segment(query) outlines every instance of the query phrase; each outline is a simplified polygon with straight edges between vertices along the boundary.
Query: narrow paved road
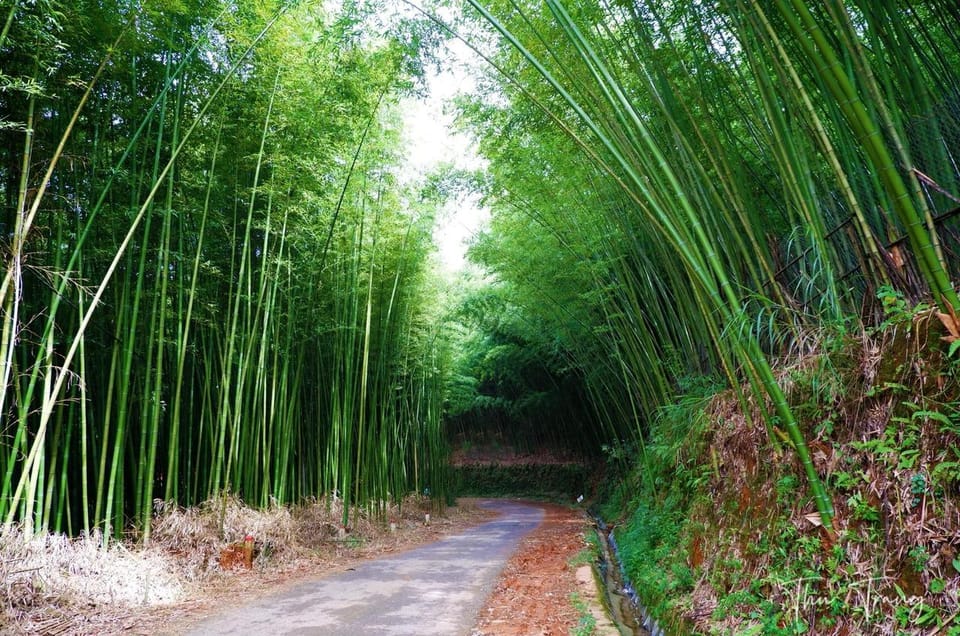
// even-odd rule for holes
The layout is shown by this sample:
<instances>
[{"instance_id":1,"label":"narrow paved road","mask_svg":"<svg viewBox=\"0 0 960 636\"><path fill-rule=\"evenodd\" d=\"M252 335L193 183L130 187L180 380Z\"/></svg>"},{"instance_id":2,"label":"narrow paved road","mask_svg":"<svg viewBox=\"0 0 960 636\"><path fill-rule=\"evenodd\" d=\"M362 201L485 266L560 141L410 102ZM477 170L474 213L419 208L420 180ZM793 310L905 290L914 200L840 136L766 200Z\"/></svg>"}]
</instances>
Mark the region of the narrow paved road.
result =
<instances>
[{"instance_id":1,"label":"narrow paved road","mask_svg":"<svg viewBox=\"0 0 960 636\"><path fill-rule=\"evenodd\" d=\"M501 513L501 517L454 536L396 555L363 563L354 570L299 585L280 594L264 597L240 609L196 625L190 633L199 636L220 634L268 636L285 634L334 636L393 635L430 636L469 634L485 598L490 593L499 573L523 536L541 524L545 512L540 508L512 502L486 501L481 506Z\"/></svg>"}]
</instances>

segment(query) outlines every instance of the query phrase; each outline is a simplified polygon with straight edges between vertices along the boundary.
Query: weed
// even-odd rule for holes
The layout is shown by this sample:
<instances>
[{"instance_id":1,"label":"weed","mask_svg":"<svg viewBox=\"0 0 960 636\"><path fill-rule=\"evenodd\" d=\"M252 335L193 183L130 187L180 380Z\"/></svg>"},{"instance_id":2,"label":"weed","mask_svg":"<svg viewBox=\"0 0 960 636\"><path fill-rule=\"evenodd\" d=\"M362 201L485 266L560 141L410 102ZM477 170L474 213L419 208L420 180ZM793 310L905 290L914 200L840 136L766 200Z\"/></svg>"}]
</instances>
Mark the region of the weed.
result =
<instances>
[{"instance_id":1,"label":"weed","mask_svg":"<svg viewBox=\"0 0 960 636\"><path fill-rule=\"evenodd\" d=\"M899 446L896 441L897 427L891 425L886 428L882 436L862 441L851 441L850 446L855 450L870 453L874 455L879 459L886 462L899 450Z\"/></svg>"},{"instance_id":2,"label":"weed","mask_svg":"<svg viewBox=\"0 0 960 636\"><path fill-rule=\"evenodd\" d=\"M954 455L955 460L947 461L942 461L934 466L931 472L931 476L932 480L939 484L949 485L954 484L960 484L960 446L951 445L948 451Z\"/></svg>"},{"instance_id":3,"label":"weed","mask_svg":"<svg viewBox=\"0 0 960 636\"><path fill-rule=\"evenodd\" d=\"M905 628L908 627L928 627L940 625L942 622L939 609L921 601L915 604L906 604L898 605L894 611L894 616L898 626Z\"/></svg>"},{"instance_id":4,"label":"weed","mask_svg":"<svg viewBox=\"0 0 960 636\"><path fill-rule=\"evenodd\" d=\"M896 395L899 394L905 394L910 391L907 386L900 383L887 381L875 386L871 386L865 391L864 396L869 398L879 396L888 393Z\"/></svg>"},{"instance_id":5,"label":"weed","mask_svg":"<svg viewBox=\"0 0 960 636\"><path fill-rule=\"evenodd\" d=\"M569 597L572 606L576 609L579 614L578 624L571 632L572 636L590 636L595 633L596 627L596 619L592 614L588 605L578 593L574 592Z\"/></svg>"},{"instance_id":6,"label":"weed","mask_svg":"<svg viewBox=\"0 0 960 636\"><path fill-rule=\"evenodd\" d=\"M902 293L889 285L882 285L877 290L877 297L880 301L883 309L884 319L878 329L881 331L904 324L911 324L916 316L928 310L930 305L924 303L920 303L911 306Z\"/></svg>"},{"instance_id":7,"label":"weed","mask_svg":"<svg viewBox=\"0 0 960 636\"><path fill-rule=\"evenodd\" d=\"M852 516L856 519L869 522L876 522L880 519L878 510L868 502L860 492L855 492L847 501L847 505L850 507Z\"/></svg>"},{"instance_id":8,"label":"weed","mask_svg":"<svg viewBox=\"0 0 960 636\"><path fill-rule=\"evenodd\" d=\"M910 477L910 491L912 496L911 505L913 507L919 506L923 498L927 491L927 485L928 487L926 476L922 473L916 473Z\"/></svg>"},{"instance_id":9,"label":"weed","mask_svg":"<svg viewBox=\"0 0 960 636\"><path fill-rule=\"evenodd\" d=\"M908 552L909 561L916 572L921 573L924 571L931 557L925 546L918 545L911 548Z\"/></svg>"},{"instance_id":10,"label":"weed","mask_svg":"<svg viewBox=\"0 0 960 636\"><path fill-rule=\"evenodd\" d=\"M578 553L568 561L568 565L572 568L579 568L580 566L592 564L595 559L595 552L589 548L585 548Z\"/></svg>"},{"instance_id":11,"label":"weed","mask_svg":"<svg viewBox=\"0 0 960 636\"><path fill-rule=\"evenodd\" d=\"M625 442L619 439L610 444L601 444L601 450L606 457L607 462L615 466L620 466L628 458L636 456L636 448L634 444L630 442Z\"/></svg>"},{"instance_id":12,"label":"weed","mask_svg":"<svg viewBox=\"0 0 960 636\"><path fill-rule=\"evenodd\" d=\"M960 404L954 402L943 404L936 404L936 406L944 408L942 412L940 409L923 409L920 405L910 402L903 403L913 411L910 419L924 421L931 420L935 422L939 425L939 431L944 434L960 435L960 412L957 411Z\"/></svg>"},{"instance_id":13,"label":"weed","mask_svg":"<svg viewBox=\"0 0 960 636\"><path fill-rule=\"evenodd\" d=\"M730 616L739 615L743 615L745 609L747 609L749 615L749 608L758 606L761 602L761 598L749 590L737 590L728 594L720 599L713 613L712 617L717 620L722 620Z\"/></svg>"},{"instance_id":14,"label":"weed","mask_svg":"<svg viewBox=\"0 0 960 636\"><path fill-rule=\"evenodd\" d=\"M889 468L899 470L912 470L918 463L921 451L920 444L922 433L921 423L910 417L898 417L891 418L890 424L885 428L881 436L862 441L851 441L850 446L855 450L871 453L880 461ZM912 403L904 402L908 407Z\"/></svg>"},{"instance_id":15,"label":"weed","mask_svg":"<svg viewBox=\"0 0 960 636\"><path fill-rule=\"evenodd\" d=\"M686 565L684 554L678 549L680 521L675 512L680 507L674 498L667 498L661 507L653 508L645 502L635 502L636 509L625 525L620 527L615 533L621 558L629 579L633 581L643 581L642 600L647 607L665 610L677 600L676 590L689 588L693 580L693 574Z\"/></svg>"},{"instance_id":16,"label":"weed","mask_svg":"<svg viewBox=\"0 0 960 636\"><path fill-rule=\"evenodd\" d=\"M838 490L845 491L852 491L864 484L867 480L863 472L859 471L855 474L841 470L833 473L830 478L833 486Z\"/></svg>"},{"instance_id":17,"label":"weed","mask_svg":"<svg viewBox=\"0 0 960 636\"><path fill-rule=\"evenodd\" d=\"M796 476L787 474L780 478L776 484L776 491L778 504L782 506L789 504L791 498L795 496L799 482Z\"/></svg>"},{"instance_id":18,"label":"weed","mask_svg":"<svg viewBox=\"0 0 960 636\"><path fill-rule=\"evenodd\" d=\"M829 437L833 435L835 428L834 419L828 418L821 421L817 426L815 430L818 437Z\"/></svg>"},{"instance_id":19,"label":"weed","mask_svg":"<svg viewBox=\"0 0 960 636\"><path fill-rule=\"evenodd\" d=\"M669 585L669 591L672 593L685 593L693 590L695 582L694 574L692 569L684 563L674 563L671 567L672 579Z\"/></svg>"}]
</instances>

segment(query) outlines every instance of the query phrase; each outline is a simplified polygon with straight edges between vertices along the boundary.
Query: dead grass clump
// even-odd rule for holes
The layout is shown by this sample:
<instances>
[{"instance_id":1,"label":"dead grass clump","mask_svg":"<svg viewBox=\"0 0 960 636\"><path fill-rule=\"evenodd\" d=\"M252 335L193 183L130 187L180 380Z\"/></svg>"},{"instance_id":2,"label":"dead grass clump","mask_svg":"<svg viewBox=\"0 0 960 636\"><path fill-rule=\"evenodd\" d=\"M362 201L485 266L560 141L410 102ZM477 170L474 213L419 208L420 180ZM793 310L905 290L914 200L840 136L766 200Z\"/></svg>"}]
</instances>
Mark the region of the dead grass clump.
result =
<instances>
[{"instance_id":1,"label":"dead grass clump","mask_svg":"<svg viewBox=\"0 0 960 636\"><path fill-rule=\"evenodd\" d=\"M393 522L396 531L424 525L424 516L433 510L434 504L429 498L411 494L400 502L381 502L368 508L358 508L351 511L347 526L343 525L343 501L337 497L315 498L295 506L272 505L262 510L250 507L234 495L224 495L205 502L198 507L187 509L158 502L151 541L176 557L188 580L199 580L221 570L219 559L221 551L231 545L241 543L248 534L254 537L254 566L262 569L279 562L324 555L335 557L379 541L390 541L389 524Z\"/></svg>"},{"instance_id":2,"label":"dead grass clump","mask_svg":"<svg viewBox=\"0 0 960 636\"><path fill-rule=\"evenodd\" d=\"M184 597L184 586L173 560L161 551L153 549L133 550L116 543L105 549L99 534L71 539L63 535L41 534L28 539L18 527L8 527L0 532L0 578L3 588L0 610L0 632L57 633L60 628L66 631L87 631L76 627L84 614L90 614L105 606L125 608L173 603Z\"/></svg>"},{"instance_id":3,"label":"dead grass clump","mask_svg":"<svg viewBox=\"0 0 960 636\"><path fill-rule=\"evenodd\" d=\"M176 557L185 576L190 580L199 580L221 569L218 562L221 549L235 543L242 543L247 535L254 536L256 561L260 566L284 552L298 549L298 524L290 507L273 504L262 510L251 508L234 495L224 495L207 501L195 508L184 509L171 504L158 502L156 506L156 516L153 523L152 542Z\"/></svg>"},{"instance_id":4,"label":"dead grass clump","mask_svg":"<svg viewBox=\"0 0 960 636\"><path fill-rule=\"evenodd\" d=\"M307 550L314 551L320 550L345 536L347 530L341 525L342 515L342 501L338 499L327 498L309 500L291 510L294 529L294 539L298 545Z\"/></svg>"}]
</instances>

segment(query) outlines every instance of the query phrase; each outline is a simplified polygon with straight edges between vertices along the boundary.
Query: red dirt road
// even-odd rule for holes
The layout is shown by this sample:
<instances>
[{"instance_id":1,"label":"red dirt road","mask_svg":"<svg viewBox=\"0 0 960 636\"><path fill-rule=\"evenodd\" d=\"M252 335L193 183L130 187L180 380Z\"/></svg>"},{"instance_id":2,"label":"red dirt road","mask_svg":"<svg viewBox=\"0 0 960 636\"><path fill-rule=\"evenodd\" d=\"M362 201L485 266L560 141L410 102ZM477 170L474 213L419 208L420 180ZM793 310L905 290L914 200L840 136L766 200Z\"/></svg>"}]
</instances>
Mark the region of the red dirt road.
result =
<instances>
[{"instance_id":1,"label":"red dirt road","mask_svg":"<svg viewBox=\"0 0 960 636\"><path fill-rule=\"evenodd\" d=\"M571 594L578 591L576 568L568 563L586 547L584 536L590 526L582 512L552 504L535 503L545 510L545 518L540 526L525 537L503 571L494 590L480 613L473 636L567 636L578 624L580 614L571 603Z\"/></svg>"}]
</instances>

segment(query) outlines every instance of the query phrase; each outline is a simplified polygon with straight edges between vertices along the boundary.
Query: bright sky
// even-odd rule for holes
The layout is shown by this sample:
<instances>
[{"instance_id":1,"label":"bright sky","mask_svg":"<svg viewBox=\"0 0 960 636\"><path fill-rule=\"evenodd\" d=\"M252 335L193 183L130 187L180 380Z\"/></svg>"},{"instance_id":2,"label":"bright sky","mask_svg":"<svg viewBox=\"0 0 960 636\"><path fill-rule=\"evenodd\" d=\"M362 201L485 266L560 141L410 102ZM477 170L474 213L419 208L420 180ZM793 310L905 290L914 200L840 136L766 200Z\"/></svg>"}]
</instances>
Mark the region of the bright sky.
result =
<instances>
[{"instance_id":1,"label":"bright sky","mask_svg":"<svg viewBox=\"0 0 960 636\"><path fill-rule=\"evenodd\" d=\"M453 115L445 111L444 104L458 93L472 91L474 83L466 66L474 63L472 52L461 42L456 40L449 43L440 58L445 61L440 73L431 73L428 79L429 94L426 99L407 99L402 104L408 152L408 168L416 178L428 173L440 163L449 162L458 168L475 169L482 167L482 160L477 156L470 138L453 130ZM458 271L464 267L467 242L483 225L489 217L489 213L479 208L475 197L467 196L446 205L433 234L438 247L441 264L450 271Z\"/></svg>"}]
</instances>

